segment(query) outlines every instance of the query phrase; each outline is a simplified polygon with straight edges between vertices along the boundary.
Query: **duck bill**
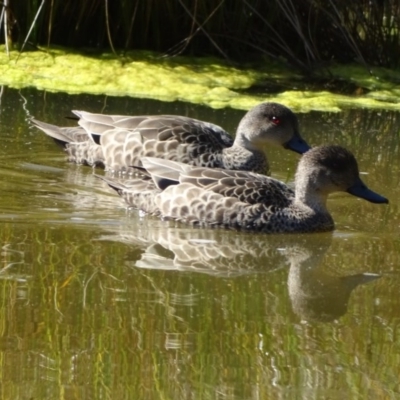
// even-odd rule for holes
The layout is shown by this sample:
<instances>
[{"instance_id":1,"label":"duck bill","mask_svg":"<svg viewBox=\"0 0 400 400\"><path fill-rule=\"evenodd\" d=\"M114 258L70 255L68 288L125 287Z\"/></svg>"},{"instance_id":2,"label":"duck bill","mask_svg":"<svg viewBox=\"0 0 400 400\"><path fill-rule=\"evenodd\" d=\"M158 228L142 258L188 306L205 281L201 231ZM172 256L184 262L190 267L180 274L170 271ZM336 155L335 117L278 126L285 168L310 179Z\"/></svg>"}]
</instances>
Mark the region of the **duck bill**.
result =
<instances>
[{"instance_id":1,"label":"duck bill","mask_svg":"<svg viewBox=\"0 0 400 400\"><path fill-rule=\"evenodd\" d=\"M379 203L377 204L385 203L389 203L388 199L369 189L363 182L359 177L358 180L354 185L347 189L348 194L349 193L355 196L366 200L373 203Z\"/></svg>"},{"instance_id":2,"label":"duck bill","mask_svg":"<svg viewBox=\"0 0 400 400\"><path fill-rule=\"evenodd\" d=\"M287 149L291 150L297 153L302 154L306 152L311 148L303 138L298 134L293 136L290 140L283 145L284 148Z\"/></svg>"}]
</instances>

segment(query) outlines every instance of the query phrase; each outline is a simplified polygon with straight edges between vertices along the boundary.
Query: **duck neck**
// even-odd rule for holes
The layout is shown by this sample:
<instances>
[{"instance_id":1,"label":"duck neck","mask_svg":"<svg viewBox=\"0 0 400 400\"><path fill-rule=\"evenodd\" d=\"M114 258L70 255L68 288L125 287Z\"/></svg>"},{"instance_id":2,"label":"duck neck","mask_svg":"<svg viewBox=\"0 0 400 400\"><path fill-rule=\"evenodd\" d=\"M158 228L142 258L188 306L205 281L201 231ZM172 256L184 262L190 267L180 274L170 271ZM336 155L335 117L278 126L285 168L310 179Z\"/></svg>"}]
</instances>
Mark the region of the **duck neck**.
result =
<instances>
[{"instance_id":1,"label":"duck neck","mask_svg":"<svg viewBox=\"0 0 400 400\"><path fill-rule=\"evenodd\" d=\"M323 213L328 213L326 206L327 201L328 193L322 192L316 183L318 180L311 174L301 174L297 173L295 181L295 201L297 204L301 204L305 205L310 208L316 212Z\"/></svg>"},{"instance_id":2,"label":"duck neck","mask_svg":"<svg viewBox=\"0 0 400 400\"><path fill-rule=\"evenodd\" d=\"M262 152L262 144L258 144L251 141L241 132L240 125L239 126L236 133L234 142L232 147L234 147L239 148L237 147L243 148L249 151L254 153L258 152Z\"/></svg>"},{"instance_id":3,"label":"duck neck","mask_svg":"<svg viewBox=\"0 0 400 400\"><path fill-rule=\"evenodd\" d=\"M228 169L252 171L257 173L269 175L269 165L265 153L261 151L256 149L254 150L238 146L234 145L228 148L223 149L222 154L222 161L224 168Z\"/></svg>"}]
</instances>

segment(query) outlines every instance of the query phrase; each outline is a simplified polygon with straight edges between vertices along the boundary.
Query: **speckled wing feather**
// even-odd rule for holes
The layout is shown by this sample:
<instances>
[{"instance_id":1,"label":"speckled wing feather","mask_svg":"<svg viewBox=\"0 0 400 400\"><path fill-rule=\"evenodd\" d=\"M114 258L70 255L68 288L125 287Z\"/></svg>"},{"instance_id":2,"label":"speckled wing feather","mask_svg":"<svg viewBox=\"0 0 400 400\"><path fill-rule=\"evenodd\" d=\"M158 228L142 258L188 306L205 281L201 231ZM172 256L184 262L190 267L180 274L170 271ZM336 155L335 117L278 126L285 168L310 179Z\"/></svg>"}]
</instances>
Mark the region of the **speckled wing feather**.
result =
<instances>
[{"instance_id":1,"label":"speckled wing feather","mask_svg":"<svg viewBox=\"0 0 400 400\"><path fill-rule=\"evenodd\" d=\"M82 164L92 166L98 166L105 167L105 163L102 147L96 144L91 141L87 141L80 143L71 143L66 145L65 149L68 154L68 161L74 162L78 164Z\"/></svg>"},{"instance_id":2,"label":"speckled wing feather","mask_svg":"<svg viewBox=\"0 0 400 400\"><path fill-rule=\"evenodd\" d=\"M239 171L216 169L211 169L196 167L187 172L183 172L180 177L180 182L186 182L202 188L206 190L221 194L225 197L234 197L241 201L251 204L261 203L268 205L272 204L282 207L286 207L291 204L294 197L294 192L288 186L277 180L264 175L243 171Z\"/></svg>"},{"instance_id":3,"label":"speckled wing feather","mask_svg":"<svg viewBox=\"0 0 400 400\"><path fill-rule=\"evenodd\" d=\"M64 128L34 120L33 123L65 148L69 161L91 165L104 165L106 169L115 173L132 171L131 166L141 166L141 158L146 156L157 157L180 161L192 165L200 165L212 167L222 166L222 150L233 145L233 138L219 126L190 118L172 115L148 116L122 116L95 114L79 111L73 111L79 118L80 127Z\"/></svg>"},{"instance_id":4,"label":"speckled wing feather","mask_svg":"<svg viewBox=\"0 0 400 400\"><path fill-rule=\"evenodd\" d=\"M178 161L192 165L200 165L212 167L222 167L222 152L224 148L232 145L233 140L223 129L216 130L216 125L212 130L209 124L183 117L169 116L158 116L156 117L149 117L141 120L133 130L119 127L103 131L101 135L100 140L107 168L113 172L130 170L129 166L140 166L142 157L155 157Z\"/></svg>"},{"instance_id":5,"label":"speckled wing feather","mask_svg":"<svg viewBox=\"0 0 400 400\"><path fill-rule=\"evenodd\" d=\"M144 139L149 140L165 141L169 140L173 137L182 139L192 132L194 133L194 138L187 140L193 142L218 143L224 147L230 147L233 143L233 139L229 133L219 126L214 124L187 117L175 115L135 116L126 116L97 114L74 110L73 113L80 118L78 123L90 134L95 135L100 135L106 131L116 128L131 131L136 130L140 132ZM197 130L205 130L206 139L199 137Z\"/></svg>"},{"instance_id":6,"label":"speckled wing feather","mask_svg":"<svg viewBox=\"0 0 400 400\"><path fill-rule=\"evenodd\" d=\"M284 207L290 205L294 197L294 192L288 186L277 180L264 175L243 171L238 171L218 169L211 169L203 167L192 167L185 164L149 157L142 159L144 166L161 189L166 189L165 181L161 187L158 183L164 180L176 181L173 183L188 183L205 190L220 194L226 197L234 197L241 201L251 204L259 203Z\"/></svg>"},{"instance_id":7,"label":"speckled wing feather","mask_svg":"<svg viewBox=\"0 0 400 400\"><path fill-rule=\"evenodd\" d=\"M202 226L218 226L239 229L245 229L251 224L253 229L253 220L258 219L261 214L267 211L265 206L259 204L252 206L242 202L233 197L225 197L221 194L206 190L188 183L180 183L182 184L170 186L155 197L155 203L156 207L164 218L171 218L175 220ZM261 205L261 210L251 210L251 207L255 207L260 208Z\"/></svg>"}]
</instances>

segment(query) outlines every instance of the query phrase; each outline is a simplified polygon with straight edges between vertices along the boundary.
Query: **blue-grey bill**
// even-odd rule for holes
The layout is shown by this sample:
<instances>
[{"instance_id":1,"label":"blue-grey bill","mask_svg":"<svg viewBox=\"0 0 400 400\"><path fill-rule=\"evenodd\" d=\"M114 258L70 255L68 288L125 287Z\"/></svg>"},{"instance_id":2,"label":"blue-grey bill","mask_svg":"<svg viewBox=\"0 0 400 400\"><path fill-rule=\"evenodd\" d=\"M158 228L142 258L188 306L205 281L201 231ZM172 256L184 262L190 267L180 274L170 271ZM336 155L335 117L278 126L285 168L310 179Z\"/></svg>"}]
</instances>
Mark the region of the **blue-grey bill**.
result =
<instances>
[{"instance_id":1,"label":"blue-grey bill","mask_svg":"<svg viewBox=\"0 0 400 400\"><path fill-rule=\"evenodd\" d=\"M306 141L299 136L293 136L289 141L285 143L284 148L291 150L297 153L302 154L308 151L311 147L308 145Z\"/></svg>"},{"instance_id":2,"label":"blue-grey bill","mask_svg":"<svg viewBox=\"0 0 400 400\"><path fill-rule=\"evenodd\" d=\"M376 203L380 204L385 203L389 203L389 200L386 198L371 190L363 183L361 179L359 179L356 183L347 190L347 192L355 196L366 200L373 203Z\"/></svg>"}]
</instances>

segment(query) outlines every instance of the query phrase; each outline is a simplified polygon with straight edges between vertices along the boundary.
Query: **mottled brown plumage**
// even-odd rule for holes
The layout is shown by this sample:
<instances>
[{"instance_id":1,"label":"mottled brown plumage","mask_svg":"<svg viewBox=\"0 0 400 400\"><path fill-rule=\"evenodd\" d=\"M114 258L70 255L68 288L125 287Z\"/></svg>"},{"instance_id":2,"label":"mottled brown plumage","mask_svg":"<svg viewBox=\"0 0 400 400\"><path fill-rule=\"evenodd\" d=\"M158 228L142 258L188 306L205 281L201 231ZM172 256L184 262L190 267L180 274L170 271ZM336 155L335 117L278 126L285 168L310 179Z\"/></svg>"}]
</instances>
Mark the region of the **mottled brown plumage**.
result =
<instances>
[{"instance_id":1,"label":"mottled brown plumage","mask_svg":"<svg viewBox=\"0 0 400 400\"><path fill-rule=\"evenodd\" d=\"M344 191L375 203L388 203L387 199L368 189L360 179L357 162L349 151L339 146L321 146L312 149L302 156L296 172L294 192L282 182L256 173L194 167L172 161L146 157L142 161L148 175L125 181L106 178L102 178L123 197L129 205L140 210L166 218L202 226L214 226L269 233L330 231L334 229L334 222L326 207L326 200L330 193Z\"/></svg>"},{"instance_id":2,"label":"mottled brown plumage","mask_svg":"<svg viewBox=\"0 0 400 400\"><path fill-rule=\"evenodd\" d=\"M227 169L252 171L260 173L269 173L269 165L263 148L264 144L273 144L285 147L302 154L310 148L299 134L297 116L285 106L275 103L262 103L252 109L242 118L234 138L219 126L206 122L182 116L169 115L149 116L118 116L88 113L83 111L73 111L79 118L79 127L71 128L59 127L32 119L32 123L64 147L70 161L95 166L103 166L109 171L116 173L132 172L132 166L141 166L142 157L154 157L177 161L191 165Z\"/></svg>"}]
</instances>

